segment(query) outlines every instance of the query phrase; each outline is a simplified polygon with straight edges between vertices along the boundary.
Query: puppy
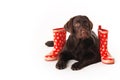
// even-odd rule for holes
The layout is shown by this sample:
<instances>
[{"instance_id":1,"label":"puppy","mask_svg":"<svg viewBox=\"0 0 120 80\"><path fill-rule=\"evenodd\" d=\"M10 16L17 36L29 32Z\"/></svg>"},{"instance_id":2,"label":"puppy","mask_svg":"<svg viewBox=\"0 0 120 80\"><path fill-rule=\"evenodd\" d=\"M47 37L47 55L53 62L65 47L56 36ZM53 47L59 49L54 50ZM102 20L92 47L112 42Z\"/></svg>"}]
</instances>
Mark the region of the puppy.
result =
<instances>
[{"instance_id":1,"label":"puppy","mask_svg":"<svg viewBox=\"0 0 120 80\"><path fill-rule=\"evenodd\" d=\"M64 27L70 34L63 49L62 50L59 54L59 58L57 63L56 66L57 69L63 69L67 67L67 64L69 60L76 60L78 61L74 63L71 68L73 70L79 70L86 66L90 65L91 64L96 63L101 61L99 50L99 40L95 33L92 31L93 25L92 23L87 16L79 15L77 16L76 16L70 19L64 26Z\"/></svg>"}]
</instances>

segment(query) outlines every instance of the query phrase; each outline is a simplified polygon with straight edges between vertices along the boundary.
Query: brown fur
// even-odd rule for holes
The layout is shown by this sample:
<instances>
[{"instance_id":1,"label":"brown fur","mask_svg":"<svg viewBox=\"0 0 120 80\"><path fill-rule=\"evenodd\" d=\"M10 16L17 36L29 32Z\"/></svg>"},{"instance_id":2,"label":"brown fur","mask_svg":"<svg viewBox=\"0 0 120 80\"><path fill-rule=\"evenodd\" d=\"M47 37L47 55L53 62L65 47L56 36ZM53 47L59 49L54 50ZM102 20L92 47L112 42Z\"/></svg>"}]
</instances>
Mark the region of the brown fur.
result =
<instances>
[{"instance_id":1,"label":"brown fur","mask_svg":"<svg viewBox=\"0 0 120 80\"><path fill-rule=\"evenodd\" d=\"M56 68L59 69L63 69L67 67L67 65L68 61L73 59L78 61L72 65L71 69L74 70L78 70L82 68L91 64L96 63L100 61L99 45L99 41L98 38L94 32L92 31L93 25L92 23L87 16L78 15L80 16L76 16L70 19L64 26L64 27L66 30L66 31L70 32L69 38L68 39L63 49L59 54L59 59L56 65Z\"/></svg>"}]
</instances>

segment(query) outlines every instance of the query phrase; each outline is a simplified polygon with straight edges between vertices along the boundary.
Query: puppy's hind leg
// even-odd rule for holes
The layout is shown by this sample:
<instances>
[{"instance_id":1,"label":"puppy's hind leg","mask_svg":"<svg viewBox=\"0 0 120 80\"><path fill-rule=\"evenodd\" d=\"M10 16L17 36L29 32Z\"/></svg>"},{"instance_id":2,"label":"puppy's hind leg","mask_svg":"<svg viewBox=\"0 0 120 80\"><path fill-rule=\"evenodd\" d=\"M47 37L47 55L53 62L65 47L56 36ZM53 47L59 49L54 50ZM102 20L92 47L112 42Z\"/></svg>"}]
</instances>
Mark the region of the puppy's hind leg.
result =
<instances>
[{"instance_id":1,"label":"puppy's hind leg","mask_svg":"<svg viewBox=\"0 0 120 80\"><path fill-rule=\"evenodd\" d=\"M54 42L52 41L48 41L44 44L49 47L53 47L54 46Z\"/></svg>"}]
</instances>

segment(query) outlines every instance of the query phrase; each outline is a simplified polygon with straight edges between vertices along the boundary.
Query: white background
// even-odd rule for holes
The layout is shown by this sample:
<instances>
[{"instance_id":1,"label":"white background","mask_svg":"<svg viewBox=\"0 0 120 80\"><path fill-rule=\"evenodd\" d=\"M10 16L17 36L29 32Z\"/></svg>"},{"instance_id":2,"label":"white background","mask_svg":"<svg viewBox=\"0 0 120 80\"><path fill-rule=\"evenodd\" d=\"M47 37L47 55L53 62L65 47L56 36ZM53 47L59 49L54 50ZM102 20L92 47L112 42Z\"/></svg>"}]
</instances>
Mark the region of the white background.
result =
<instances>
[{"instance_id":1,"label":"white background","mask_svg":"<svg viewBox=\"0 0 120 80\"><path fill-rule=\"evenodd\" d=\"M0 0L0 80L119 80L120 78L119 74L120 74L120 38L119 33L120 35L120 21L119 0ZM88 16L93 23L94 25L93 30L97 33L98 24L104 26L102 27L109 30L108 47L108 49L111 54L115 59L115 64L113 65L107 65L100 62L101 63L94 64L77 71L72 71L70 66L72 65L74 61L70 61L70 62L67 68L63 70L59 70L55 68L56 61L50 62L46 62L44 59L44 55L48 54L52 49L52 48L47 47L43 44L47 41L53 39L52 29L56 28L61 27L72 17L78 15L84 15Z\"/></svg>"}]
</instances>

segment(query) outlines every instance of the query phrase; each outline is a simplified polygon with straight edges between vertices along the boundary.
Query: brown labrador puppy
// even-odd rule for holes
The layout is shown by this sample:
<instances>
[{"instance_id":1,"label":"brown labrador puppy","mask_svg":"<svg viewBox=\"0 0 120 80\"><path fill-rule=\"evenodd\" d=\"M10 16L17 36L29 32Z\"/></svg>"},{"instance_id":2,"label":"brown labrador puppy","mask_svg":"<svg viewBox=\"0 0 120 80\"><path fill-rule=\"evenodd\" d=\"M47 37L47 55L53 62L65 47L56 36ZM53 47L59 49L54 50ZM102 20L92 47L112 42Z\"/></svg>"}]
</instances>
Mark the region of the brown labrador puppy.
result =
<instances>
[{"instance_id":1,"label":"brown labrador puppy","mask_svg":"<svg viewBox=\"0 0 120 80\"><path fill-rule=\"evenodd\" d=\"M80 16L76 16L70 19L64 26L65 30L71 33L70 34L68 40L67 40L65 45L63 49L59 54L59 58L57 64L56 63L56 68L61 69L63 69L67 67L67 65L68 61L73 59L78 61L72 65L71 69L74 70L78 70L82 68L91 64L96 63L101 61L101 59L99 51L99 42L98 38L94 32L92 31L93 25L92 23L87 16L86 16L78 15Z\"/></svg>"}]
</instances>

